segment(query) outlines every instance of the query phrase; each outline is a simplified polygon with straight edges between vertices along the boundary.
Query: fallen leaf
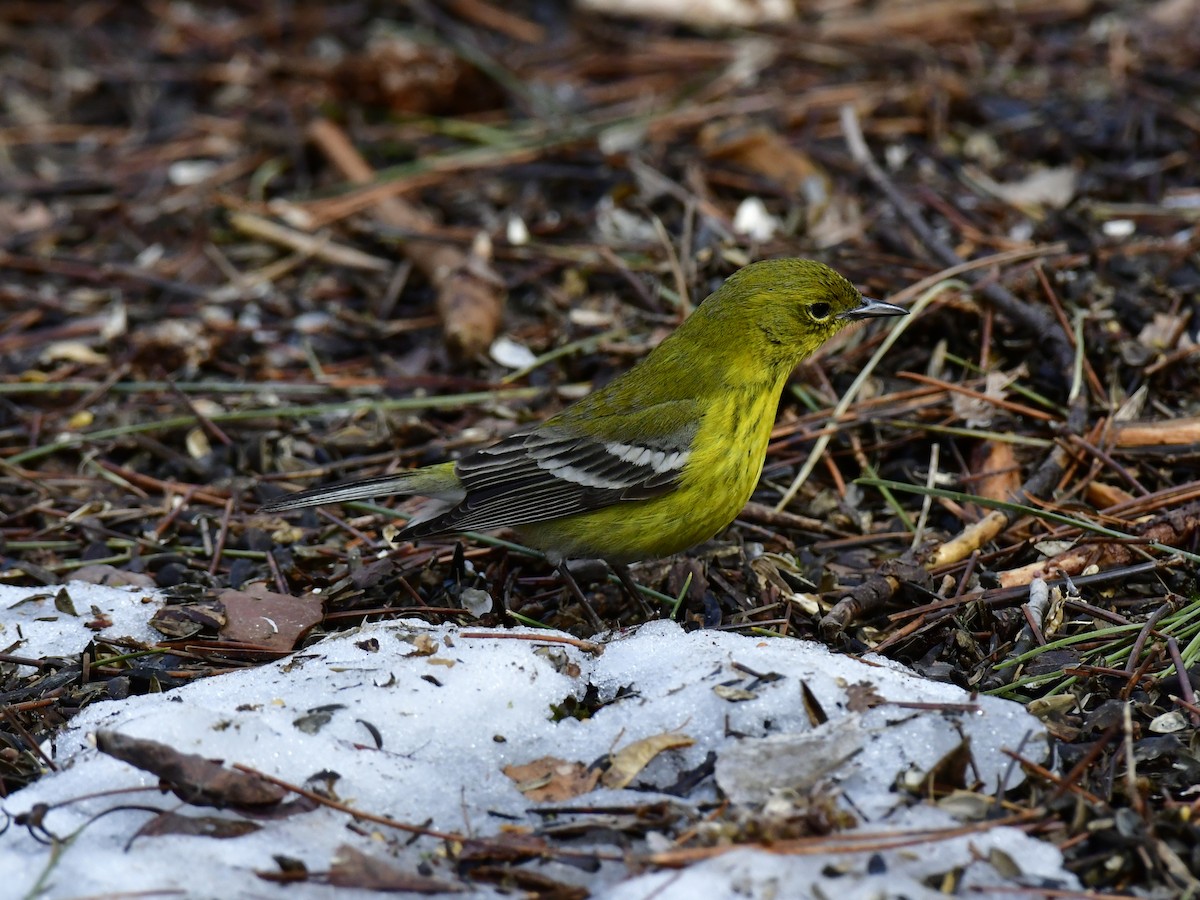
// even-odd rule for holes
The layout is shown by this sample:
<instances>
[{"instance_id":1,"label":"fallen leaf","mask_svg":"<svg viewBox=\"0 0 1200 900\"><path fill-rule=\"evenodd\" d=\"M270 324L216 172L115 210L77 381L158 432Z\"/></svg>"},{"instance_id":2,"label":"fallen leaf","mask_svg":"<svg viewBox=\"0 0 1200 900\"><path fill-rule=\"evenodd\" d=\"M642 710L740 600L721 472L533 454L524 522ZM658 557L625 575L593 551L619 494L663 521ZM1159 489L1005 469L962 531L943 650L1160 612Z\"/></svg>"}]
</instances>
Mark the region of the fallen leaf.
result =
<instances>
[{"instance_id":1,"label":"fallen leaf","mask_svg":"<svg viewBox=\"0 0 1200 900\"><path fill-rule=\"evenodd\" d=\"M113 587L128 586L143 588L154 587L154 580L152 576L146 573L131 572L108 564L92 564L83 566L75 571L72 576L72 580Z\"/></svg>"},{"instance_id":2,"label":"fallen leaf","mask_svg":"<svg viewBox=\"0 0 1200 900\"><path fill-rule=\"evenodd\" d=\"M422 893L426 894L460 892L464 889L460 884L405 871L388 863L363 853L348 845L341 845L336 852L328 876L329 883L334 886L377 891Z\"/></svg>"},{"instance_id":3,"label":"fallen leaf","mask_svg":"<svg viewBox=\"0 0 1200 900\"><path fill-rule=\"evenodd\" d=\"M170 640L183 640L201 633L215 636L225 623L225 617L217 602L210 597L198 602L168 605L157 610L151 618L150 625Z\"/></svg>"},{"instance_id":4,"label":"fallen leaf","mask_svg":"<svg viewBox=\"0 0 1200 900\"><path fill-rule=\"evenodd\" d=\"M456 112L480 111L491 105L497 94L464 55L456 53L448 46L429 41L420 41L382 24L375 29L360 52L347 54L332 73L340 92L358 104L385 107L395 112L416 114L435 113L446 115Z\"/></svg>"},{"instance_id":5,"label":"fallen leaf","mask_svg":"<svg viewBox=\"0 0 1200 900\"><path fill-rule=\"evenodd\" d=\"M594 789L600 777L599 771L589 768L578 762L571 762L553 757L543 757L525 764L504 766L503 773L516 783L518 790L533 802L560 802L589 792Z\"/></svg>"},{"instance_id":6,"label":"fallen leaf","mask_svg":"<svg viewBox=\"0 0 1200 900\"><path fill-rule=\"evenodd\" d=\"M173 835L180 835L221 839L227 839L239 837L259 831L262 826L243 819L233 819L214 816L188 816L173 812L164 812L155 817L138 829L134 837L151 837Z\"/></svg>"},{"instance_id":7,"label":"fallen leaf","mask_svg":"<svg viewBox=\"0 0 1200 900\"><path fill-rule=\"evenodd\" d=\"M905 773L900 780L900 784L915 794L926 796L936 796L945 792L949 788L965 790L973 787L973 765L969 739L965 737L939 759L926 771L912 770Z\"/></svg>"},{"instance_id":8,"label":"fallen leaf","mask_svg":"<svg viewBox=\"0 0 1200 900\"><path fill-rule=\"evenodd\" d=\"M690 737L682 734L669 732L656 735L634 742L612 755L610 767L604 774L601 780L605 787L616 789L627 787L633 780L657 755L668 750L691 746L696 742Z\"/></svg>"},{"instance_id":9,"label":"fallen leaf","mask_svg":"<svg viewBox=\"0 0 1200 900\"><path fill-rule=\"evenodd\" d=\"M79 613L75 609L74 602L68 590L64 587L57 592L54 598L54 605L57 611L73 617L78 617Z\"/></svg>"},{"instance_id":10,"label":"fallen leaf","mask_svg":"<svg viewBox=\"0 0 1200 900\"><path fill-rule=\"evenodd\" d=\"M972 455L971 471L975 479L975 494L985 498L1000 501L1009 501L1019 490L1022 478L1021 469L1015 455L1014 447L1010 442L989 440L979 447Z\"/></svg>"},{"instance_id":11,"label":"fallen leaf","mask_svg":"<svg viewBox=\"0 0 1200 900\"><path fill-rule=\"evenodd\" d=\"M1093 481L1088 484L1084 498L1097 509L1103 509L1132 500L1133 495L1119 487L1099 482Z\"/></svg>"},{"instance_id":12,"label":"fallen leaf","mask_svg":"<svg viewBox=\"0 0 1200 900\"><path fill-rule=\"evenodd\" d=\"M974 167L966 166L963 173L982 189L1017 208L1034 218L1041 218L1044 208L1061 209L1067 206L1075 197L1079 173L1072 166L1036 169L1020 180L1004 183L996 182L981 170Z\"/></svg>"},{"instance_id":13,"label":"fallen leaf","mask_svg":"<svg viewBox=\"0 0 1200 900\"><path fill-rule=\"evenodd\" d=\"M439 643L426 633L421 633L416 635L403 637L403 640L414 648L412 652L404 654L405 656L414 657L427 657L431 656L437 652L439 648Z\"/></svg>"},{"instance_id":14,"label":"fallen leaf","mask_svg":"<svg viewBox=\"0 0 1200 900\"><path fill-rule=\"evenodd\" d=\"M880 695L873 684L864 681L849 685L846 689L847 698L846 707L851 712L860 713L887 702L885 698Z\"/></svg>"},{"instance_id":15,"label":"fallen leaf","mask_svg":"<svg viewBox=\"0 0 1200 900\"><path fill-rule=\"evenodd\" d=\"M110 730L101 729L96 734L97 749L106 754L159 777L175 795L189 804L221 807L250 808L277 805L288 795L285 790L252 774L226 768L220 763L197 755L182 753L166 744L146 739L132 738Z\"/></svg>"},{"instance_id":16,"label":"fallen leaf","mask_svg":"<svg viewBox=\"0 0 1200 900\"><path fill-rule=\"evenodd\" d=\"M756 699L757 694L749 690L730 685L719 684L713 687L713 692L722 699L728 702L744 702Z\"/></svg>"},{"instance_id":17,"label":"fallen leaf","mask_svg":"<svg viewBox=\"0 0 1200 900\"><path fill-rule=\"evenodd\" d=\"M1191 317L1191 309L1185 309L1181 313L1173 314L1162 312L1154 312L1151 321L1144 326L1139 333L1137 339L1141 345L1155 351L1165 352L1174 350L1178 346L1182 349L1193 345L1185 330Z\"/></svg>"},{"instance_id":18,"label":"fallen leaf","mask_svg":"<svg viewBox=\"0 0 1200 900\"><path fill-rule=\"evenodd\" d=\"M288 651L294 648L298 640L323 617L320 596L306 593L298 597L273 592L260 585L254 585L244 590L225 589L218 594L218 599L224 610L225 621L220 630L220 636L227 641L251 644L274 650Z\"/></svg>"},{"instance_id":19,"label":"fallen leaf","mask_svg":"<svg viewBox=\"0 0 1200 900\"><path fill-rule=\"evenodd\" d=\"M48 345L39 356L39 360L44 364L50 364L56 362L69 362L84 365L104 365L108 363L108 358L80 341L60 341Z\"/></svg>"}]
</instances>

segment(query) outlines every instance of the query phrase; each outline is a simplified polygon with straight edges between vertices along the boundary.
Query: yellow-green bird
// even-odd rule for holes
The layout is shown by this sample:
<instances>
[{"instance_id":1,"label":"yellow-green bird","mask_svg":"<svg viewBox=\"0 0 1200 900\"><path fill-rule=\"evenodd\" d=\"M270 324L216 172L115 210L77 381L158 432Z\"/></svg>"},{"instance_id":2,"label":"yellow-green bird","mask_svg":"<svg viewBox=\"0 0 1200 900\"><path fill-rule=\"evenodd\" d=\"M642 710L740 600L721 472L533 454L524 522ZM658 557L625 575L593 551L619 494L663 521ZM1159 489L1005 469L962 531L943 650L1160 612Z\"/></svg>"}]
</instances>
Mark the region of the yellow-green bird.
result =
<instances>
[{"instance_id":1,"label":"yellow-green bird","mask_svg":"<svg viewBox=\"0 0 1200 900\"><path fill-rule=\"evenodd\" d=\"M777 259L753 263L735 273L635 367L551 418L451 462L303 491L265 504L262 513L390 495L425 496L439 501L406 524L398 540L512 527L524 543L544 551L553 562L579 558L603 559L619 570L628 562L671 555L713 537L741 512L759 479L781 392L796 365L850 322L873 317L905 315L903 307L864 298L847 279L822 263L805 259Z\"/></svg>"}]
</instances>

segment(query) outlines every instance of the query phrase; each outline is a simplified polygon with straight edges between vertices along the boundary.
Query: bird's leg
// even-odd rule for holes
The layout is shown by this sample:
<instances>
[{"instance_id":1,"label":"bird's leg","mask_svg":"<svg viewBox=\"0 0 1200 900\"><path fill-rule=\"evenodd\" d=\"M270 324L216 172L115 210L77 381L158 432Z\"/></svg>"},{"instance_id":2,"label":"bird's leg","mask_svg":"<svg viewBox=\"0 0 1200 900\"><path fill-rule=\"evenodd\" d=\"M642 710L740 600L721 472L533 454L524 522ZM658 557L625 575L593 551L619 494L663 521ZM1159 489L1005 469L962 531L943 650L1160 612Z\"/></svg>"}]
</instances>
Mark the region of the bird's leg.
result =
<instances>
[{"instance_id":1,"label":"bird's leg","mask_svg":"<svg viewBox=\"0 0 1200 900\"><path fill-rule=\"evenodd\" d=\"M604 624L587 598L567 566L566 559L561 559L558 564L558 570L568 588L582 606L589 621L596 632L604 631Z\"/></svg>"},{"instance_id":2,"label":"bird's leg","mask_svg":"<svg viewBox=\"0 0 1200 900\"><path fill-rule=\"evenodd\" d=\"M656 616L655 610L647 603L631 573L626 565L618 563L609 563L610 568L617 576L626 592L638 604L645 616L649 619Z\"/></svg>"}]
</instances>

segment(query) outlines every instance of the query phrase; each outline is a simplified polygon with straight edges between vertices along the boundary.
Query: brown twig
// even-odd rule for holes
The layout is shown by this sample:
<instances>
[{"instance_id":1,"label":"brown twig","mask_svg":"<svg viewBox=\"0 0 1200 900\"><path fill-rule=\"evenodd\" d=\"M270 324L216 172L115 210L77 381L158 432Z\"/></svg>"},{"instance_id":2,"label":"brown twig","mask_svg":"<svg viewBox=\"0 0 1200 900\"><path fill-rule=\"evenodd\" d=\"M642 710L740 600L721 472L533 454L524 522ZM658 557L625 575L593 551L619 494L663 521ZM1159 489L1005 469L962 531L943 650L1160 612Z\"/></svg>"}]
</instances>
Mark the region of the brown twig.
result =
<instances>
[{"instance_id":1,"label":"brown twig","mask_svg":"<svg viewBox=\"0 0 1200 900\"><path fill-rule=\"evenodd\" d=\"M500 324L503 300L498 277L488 271L485 261L448 243L415 237L400 242L407 256L435 287L446 343L452 351L470 358L487 348L495 338ZM308 127L308 137L348 180L357 184L366 184L375 180L375 174L342 129L327 119L315 119ZM434 220L426 211L394 195L377 201L374 207L375 218L390 227L419 234L434 228Z\"/></svg>"}]
</instances>

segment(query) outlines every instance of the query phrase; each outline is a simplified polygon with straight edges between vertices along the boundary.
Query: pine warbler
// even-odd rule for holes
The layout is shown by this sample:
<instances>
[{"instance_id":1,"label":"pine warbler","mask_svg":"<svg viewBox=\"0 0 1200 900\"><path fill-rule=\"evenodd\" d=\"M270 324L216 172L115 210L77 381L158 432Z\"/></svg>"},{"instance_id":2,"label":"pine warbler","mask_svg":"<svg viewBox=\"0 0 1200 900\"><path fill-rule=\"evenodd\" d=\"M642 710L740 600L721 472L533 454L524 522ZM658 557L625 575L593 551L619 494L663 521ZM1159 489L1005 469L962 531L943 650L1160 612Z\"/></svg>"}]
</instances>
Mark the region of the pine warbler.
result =
<instances>
[{"instance_id":1,"label":"pine warbler","mask_svg":"<svg viewBox=\"0 0 1200 900\"><path fill-rule=\"evenodd\" d=\"M635 367L546 421L451 462L303 491L265 504L260 511L269 512L390 495L419 495L441 501L408 522L397 538L414 539L466 531L513 527L522 541L545 552L554 561L581 558L605 560L615 565L674 554L708 539L730 524L747 502L759 478L782 390L795 366L846 325L858 319L907 314L900 306L863 298L849 281L824 264L802 258L756 262L735 273Z\"/></svg>"}]
</instances>

